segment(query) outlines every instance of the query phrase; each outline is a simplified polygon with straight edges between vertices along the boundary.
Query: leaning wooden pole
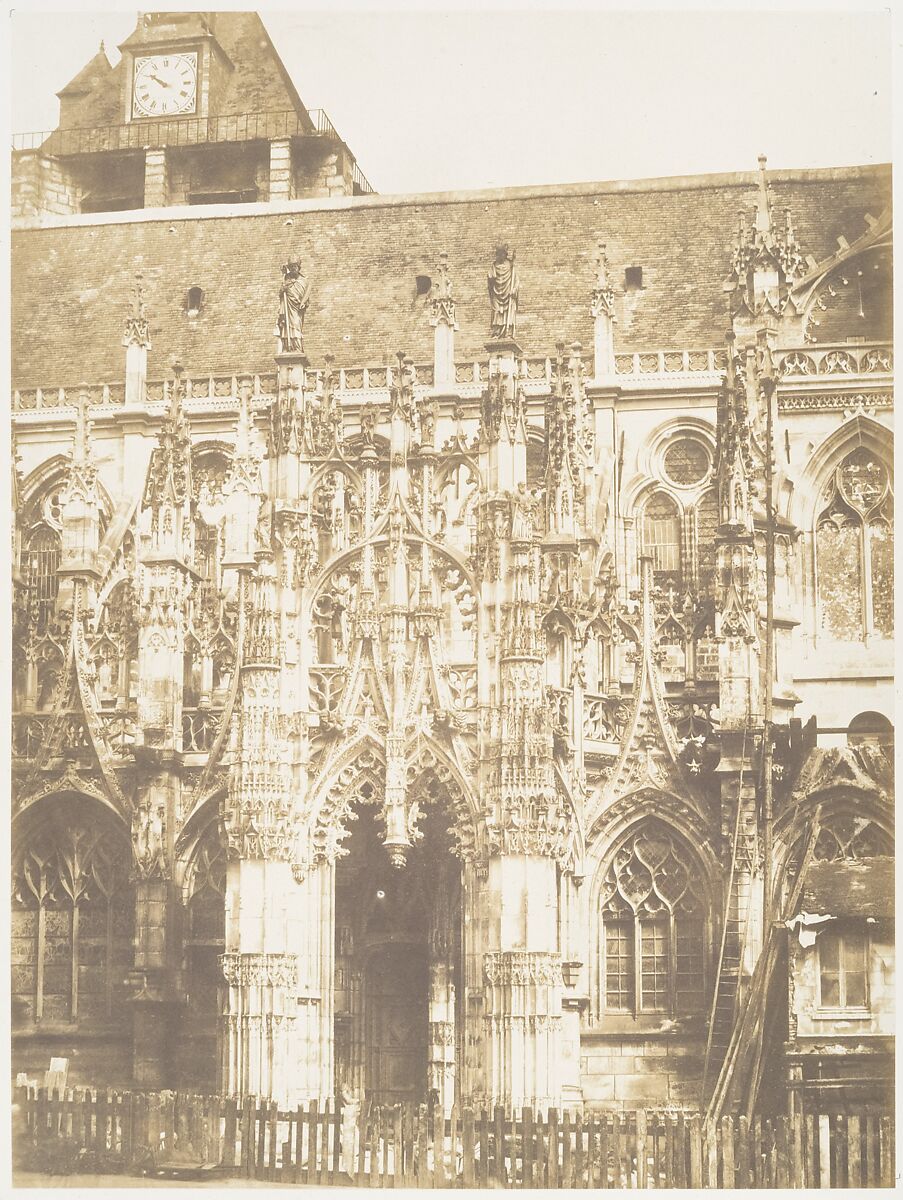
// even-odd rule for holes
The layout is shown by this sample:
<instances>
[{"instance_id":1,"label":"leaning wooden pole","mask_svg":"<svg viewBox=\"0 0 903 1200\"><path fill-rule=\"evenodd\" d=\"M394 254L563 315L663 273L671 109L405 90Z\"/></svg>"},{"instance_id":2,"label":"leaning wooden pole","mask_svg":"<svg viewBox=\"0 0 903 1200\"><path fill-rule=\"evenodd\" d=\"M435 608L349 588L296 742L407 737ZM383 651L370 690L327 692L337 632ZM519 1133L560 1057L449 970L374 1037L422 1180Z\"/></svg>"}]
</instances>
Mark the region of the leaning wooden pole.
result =
<instances>
[{"instance_id":1,"label":"leaning wooden pole","mask_svg":"<svg viewBox=\"0 0 903 1200\"><path fill-rule=\"evenodd\" d=\"M775 658L774 603L775 577L775 516L774 493L774 432L773 399L776 386L772 371L771 356L765 331L760 331L759 337L762 351L759 356L761 385L766 404L765 499L766 599L762 767L763 893L763 940L766 944L773 917L773 740L772 735Z\"/></svg>"}]
</instances>

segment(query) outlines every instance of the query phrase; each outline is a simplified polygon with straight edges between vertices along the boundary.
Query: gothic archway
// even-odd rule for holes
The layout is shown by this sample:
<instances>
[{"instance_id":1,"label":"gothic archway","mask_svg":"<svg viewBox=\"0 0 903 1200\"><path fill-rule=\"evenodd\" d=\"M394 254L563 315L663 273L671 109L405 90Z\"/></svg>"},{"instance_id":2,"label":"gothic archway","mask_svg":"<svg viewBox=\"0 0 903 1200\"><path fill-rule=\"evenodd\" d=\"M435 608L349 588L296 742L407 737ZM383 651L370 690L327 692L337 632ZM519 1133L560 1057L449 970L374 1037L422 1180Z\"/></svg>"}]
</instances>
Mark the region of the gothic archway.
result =
<instances>
[{"instance_id":1,"label":"gothic archway","mask_svg":"<svg viewBox=\"0 0 903 1200\"><path fill-rule=\"evenodd\" d=\"M335 1066L337 1090L381 1103L422 1102L430 1096L449 1112L461 1085L456 1067L463 1047L462 847L455 834L456 818L444 785L429 771L413 772L420 812L418 839L402 869L394 869L382 841L381 816L365 772L361 776L362 788L350 806L354 819L335 868Z\"/></svg>"}]
</instances>

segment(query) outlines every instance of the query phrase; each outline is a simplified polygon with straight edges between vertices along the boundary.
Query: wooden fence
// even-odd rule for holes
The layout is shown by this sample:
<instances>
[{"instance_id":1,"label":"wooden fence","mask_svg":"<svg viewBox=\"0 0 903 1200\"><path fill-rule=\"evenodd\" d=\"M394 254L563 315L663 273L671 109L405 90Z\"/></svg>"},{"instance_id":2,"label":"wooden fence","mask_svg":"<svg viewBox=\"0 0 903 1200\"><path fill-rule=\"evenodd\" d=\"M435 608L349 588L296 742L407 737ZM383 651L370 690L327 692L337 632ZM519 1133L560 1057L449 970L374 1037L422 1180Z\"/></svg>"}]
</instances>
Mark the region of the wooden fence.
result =
<instances>
[{"instance_id":1,"label":"wooden fence","mask_svg":"<svg viewBox=\"0 0 903 1200\"><path fill-rule=\"evenodd\" d=\"M98 1161L115 1155L127 1170L174 1160L214 1163L238 1177L294 1183L370 1186L559 1188L780 1187L851 1187L894 1186L893 1119L870 1112L773 1118L769 1120L724 1117L714 1129L706 1130L699 1115L655 1111L585 1114L550 1111L544 1120L527 1108L514 1117L500 1108L491 1113L465 1108L447 1118L427 1106L349 1107L343 1112L315 1104L285 1112L266 1101L173 1093L111 1092L88 1089L57 1093L21 1088L18 1098L30 1145L51 1147L62 1140Z\"/></svg>"}]
</instances>

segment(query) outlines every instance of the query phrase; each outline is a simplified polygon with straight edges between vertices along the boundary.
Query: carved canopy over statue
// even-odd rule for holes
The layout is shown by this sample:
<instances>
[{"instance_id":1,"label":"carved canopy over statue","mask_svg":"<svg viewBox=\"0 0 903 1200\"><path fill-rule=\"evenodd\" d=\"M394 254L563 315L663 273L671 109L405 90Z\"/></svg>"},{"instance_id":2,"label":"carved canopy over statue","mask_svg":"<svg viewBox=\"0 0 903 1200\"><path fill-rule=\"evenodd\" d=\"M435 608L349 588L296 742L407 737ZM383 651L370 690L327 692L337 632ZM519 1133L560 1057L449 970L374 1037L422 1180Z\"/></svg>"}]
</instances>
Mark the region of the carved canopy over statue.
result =
<instances>
[{"instance_id":1,"label":"carved canopy over statue","mask_svg":"<svg viewBox=\"0 0 903 1200\"><path fill-rule=\"evenodd\" d=\"M488 288L490 300L490 336L494 339L508 339L514 337L519 293L519 279L514 263L514 256L505 244L497 248L494 262L488 276Z\"/></svg>"},{"instance_id":2,"label":"carved canopy over statue","mask_svg":"<svg viewBox=\"0 0 903 1200\"><path fill-rule=\"evenodd\" d=\"M280 340L280 353L303 352L303 327L305 314L309 303L311 290L309 280L302 274L300 261L294 258L282 267L283 282L280 291L280 299L276 333Z\"/></svg>"}]
</instances>

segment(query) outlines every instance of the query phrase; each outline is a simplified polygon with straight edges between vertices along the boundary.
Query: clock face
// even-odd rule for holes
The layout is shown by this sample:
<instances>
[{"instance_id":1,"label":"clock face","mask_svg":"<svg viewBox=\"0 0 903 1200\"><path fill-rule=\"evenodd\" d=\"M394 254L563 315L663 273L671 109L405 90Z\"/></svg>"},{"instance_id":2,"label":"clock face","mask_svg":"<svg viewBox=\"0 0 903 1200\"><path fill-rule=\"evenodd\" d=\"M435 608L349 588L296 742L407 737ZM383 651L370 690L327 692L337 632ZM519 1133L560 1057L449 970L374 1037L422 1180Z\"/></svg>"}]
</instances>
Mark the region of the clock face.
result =
<instances>
[{"instance_id":1,"label":"clock face","mask_svg":"<svg viewBox=\"0 0 903 1200\"><path fill-rule=\"evenodd\" d=\"M170 116L195 111L197 84L197 53L179 53L143 57L135 60L133 94L133 116L138 117Z\"/></svg>"}]
</instances>

